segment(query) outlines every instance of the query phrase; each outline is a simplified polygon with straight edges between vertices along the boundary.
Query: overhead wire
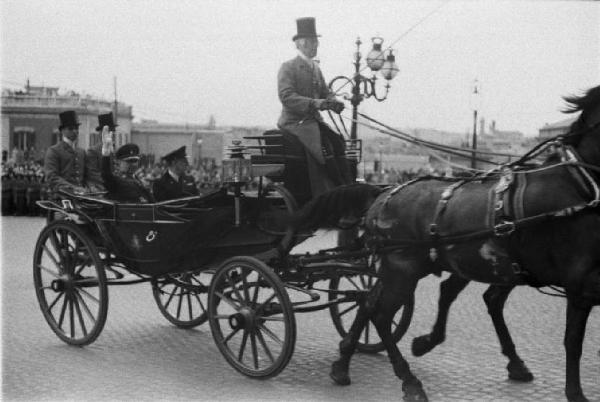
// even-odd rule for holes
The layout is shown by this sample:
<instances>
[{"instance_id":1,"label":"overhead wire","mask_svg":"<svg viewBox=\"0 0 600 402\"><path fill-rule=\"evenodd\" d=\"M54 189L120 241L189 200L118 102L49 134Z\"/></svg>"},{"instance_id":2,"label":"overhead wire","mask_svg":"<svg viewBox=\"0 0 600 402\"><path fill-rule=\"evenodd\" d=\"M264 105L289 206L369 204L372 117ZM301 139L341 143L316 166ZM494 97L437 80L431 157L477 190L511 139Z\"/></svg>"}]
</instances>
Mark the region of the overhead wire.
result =
<instances>
[{"instance_id":1,"label":"overhead wire","mask_svg":"<svg viewBox=\"0 0 600 402\"><path fill-rule=\"evenodd\" d=\"M436 154L433 150L437 150L442 152L470 159L474 158L470 155L463 154L455 151L447 150L442 147L429 144L424 144L419 139L401 132L401 134L397 134L388 130L385 130L363 122L357 121L357 124L368 127L387 135L400 139L418 146L430 155L451 166L465 170L481 172L487 172L484 170L476 169L453 163ZM500 166L504 164L485 159L475 157L475 160L480 162ZM352 120L352 119L344 116L345 119Z\"/></svg>"},{"instance_id":2,"label":"overhead wire","mask_svg":"<svg viewBox=\"0 0 600 402\"><path fill-rule=\"evenodd\" d=\"M389 130L397 133L411 138L416 141L437 147L445 148L452 151L474 153L495 156L499 156L511 158L520 158L521 155L505 153L491 151L479 150L468 149L449 145L441 144L421 139L393 128L385 124L362 113L358 112L360 116Z\"/></svg>"}]
</instances>

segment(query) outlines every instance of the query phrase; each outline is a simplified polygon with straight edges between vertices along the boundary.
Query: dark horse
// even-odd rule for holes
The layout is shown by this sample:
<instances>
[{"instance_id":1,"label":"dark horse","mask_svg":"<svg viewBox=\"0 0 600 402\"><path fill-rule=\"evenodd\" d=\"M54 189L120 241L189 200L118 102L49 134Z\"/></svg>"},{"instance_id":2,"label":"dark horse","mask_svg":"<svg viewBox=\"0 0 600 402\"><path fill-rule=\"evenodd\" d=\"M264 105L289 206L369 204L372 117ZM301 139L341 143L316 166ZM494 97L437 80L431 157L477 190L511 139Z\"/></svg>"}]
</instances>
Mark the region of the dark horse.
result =
<instances>
[{"instance_id":1,"label":"dark horse","mask_svg":"<svg viewBox=\"0 0 600 402\"><path fill-rule=\"evenodd\" d=\"M587 401L581 388L579 367L586 324L592 306L600 304L600 188L600 86L588 90L584 96L565 98L569 104L569 112L581 112L569 133L553 142L562 153L558 161L531 168L531 164L514 165L496 172L465 180L450 180L432 177L423 178L379 193L378 189L367 184L345 186L319 196L301 209L296 217L303 226L328 227L343 218L364 216L364 246L381 256L380 279L360 308L348 334L340 343L340 358L332 364L331 377L341 385L350 384L349 365L361 332L369 320L373 322L386 348L395 373L402 380L405 400L426 401L427 397L418 378L414 375L391 336L391 322L397 310L413 296L419 280L432 273L451 272L450 278L444 282L440 296L440 316L432 334L416 339L412 349L417 353L425 353L443 340L449 305L471 280L492 284L485 297L505 354L510 358L517 379L528 380L531 375L518 357L502 316L504 301L514 286L521 285L562 287L567 298L567 320L564 341L567 359L565 393L569 401Z\"/></svg>"}]
</instances>

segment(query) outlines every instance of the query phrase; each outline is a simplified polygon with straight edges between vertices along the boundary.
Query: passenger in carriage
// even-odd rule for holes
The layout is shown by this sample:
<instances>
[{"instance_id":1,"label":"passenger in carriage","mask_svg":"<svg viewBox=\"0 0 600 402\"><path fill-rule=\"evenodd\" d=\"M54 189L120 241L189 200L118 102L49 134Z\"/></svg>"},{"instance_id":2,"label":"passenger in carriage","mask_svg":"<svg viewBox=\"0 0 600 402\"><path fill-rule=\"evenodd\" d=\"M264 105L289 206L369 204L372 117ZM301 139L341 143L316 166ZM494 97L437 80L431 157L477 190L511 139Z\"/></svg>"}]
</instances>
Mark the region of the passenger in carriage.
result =
<instances>
[{"instance_id":1,"label":"passenger in carriage","mask_svg":"<svg viewBox=\"0 0 600 402\"><path fill-rule=\"evenodd\" d=\"M106 197L120 202L135 203L155 202L154 198L148 189L147 190L134 174L138 168L140 159L139 152L139 148L136 144L130 143L123 145L116 151L115 156L118 163L119 177L113 174L111 155L113 147L113 132L109 131L109 126L104 126L102 133L102 151L101 172L105 187L108 192Z\"/></svg>"},{"instance_id":2,"label":"passenger in carriage","mask_svg":"<svg viewBox=\"0 0 600 402\"><path fill-rule=\"evenodd\" d=\"M97 144L91 146L86 153L87 158L86 158L91 174L95 176L101 177L101 172L102 150L103 145L102 138L100 140ZM98 115L98 125L95 130L97 132L102 135L103 126L108 126L109 132L115 132L118 125L114 121L112 112Z\"/></svg>"},{"instance_id":3,"label":"passenger in carriage","mask_svg":"<svg viewBox=\"0 0 600 402\"><path fill-rule=\"evenodd\" d=\"M278 74L278 95L283 106L281 115L278 121L278 127L296 136L304 146L307 157L308 172L313 197L340 185L348 184L354 181L351 170L345 157L345 143L343 137L334 131L324 123L319 111L330 110L339 114L344 108L344 104L338 101L328 87L317 62L313 60L317 53L319 43L314 18L299 18L297 22L297 34L292 38L298 50L298 56L282 64Z\"/></svg>"},{"instance_id":4,"label":"passenger in carriage","mask_svg":"<svg viewBox=\"0 0 600 402\"><path fill-rule=\"evenodd\" d=\"M192 176L186 174L189 165L186 153L186 147L184 146L168 154L161 158L167 163L167 170L160 179L154 182L153 187L153 194L157 201L161 201L199 195L199 192Z\"/></svg>"},{"instance_id":5,"label":"passenger in carriage","mask_svg":"<svg viewBox=\"0 0 600 402\"><path fill-rule=\"evenodd\" d=\"M90 171L85 150L77 146L77 141L79 133L79 123L77 115L75 111L66 111L59 114L60 123L59 130L62 138L59 142L48 149L45 155L44 168L46 179L52 191L61 190L65 190L82 194L91 191L98 191L102 189L101 179L99 175L96 176Z\"/></svg>"}]
</instances>

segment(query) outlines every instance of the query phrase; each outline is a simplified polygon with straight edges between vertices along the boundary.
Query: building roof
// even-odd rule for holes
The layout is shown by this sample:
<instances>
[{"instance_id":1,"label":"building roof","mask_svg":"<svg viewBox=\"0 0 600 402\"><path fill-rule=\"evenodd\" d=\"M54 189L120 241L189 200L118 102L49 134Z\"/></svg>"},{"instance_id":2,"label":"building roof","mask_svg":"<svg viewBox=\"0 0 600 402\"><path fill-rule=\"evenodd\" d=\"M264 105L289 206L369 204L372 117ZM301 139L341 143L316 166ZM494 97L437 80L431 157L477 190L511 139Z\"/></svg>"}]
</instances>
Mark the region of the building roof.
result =
<instances>
[{"instance_id":1,"label":"building roof","mask_svg":"<svg viewBox=\"0 0 600 402\"><path fill-rule=\"evenodd\" d=\"M544 130L560 128L565 128L570 127L572 123L576 121L578 117L569 117L571 118L564 119L557 122L545 124L540 130Z\"/></svg>"}]
</instances>

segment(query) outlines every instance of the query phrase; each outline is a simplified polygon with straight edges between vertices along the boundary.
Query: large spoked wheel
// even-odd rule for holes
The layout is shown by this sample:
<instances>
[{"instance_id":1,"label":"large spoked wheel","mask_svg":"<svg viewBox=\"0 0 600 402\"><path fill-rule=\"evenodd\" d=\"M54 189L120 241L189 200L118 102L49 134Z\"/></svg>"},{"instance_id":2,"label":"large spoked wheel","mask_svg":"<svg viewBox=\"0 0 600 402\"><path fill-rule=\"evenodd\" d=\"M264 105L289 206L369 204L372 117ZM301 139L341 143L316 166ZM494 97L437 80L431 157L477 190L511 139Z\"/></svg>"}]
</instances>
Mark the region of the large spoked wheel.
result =
<instances>
[{"instance_id":1,"label":"large spoked wheel","mask_svg":"<svg viewBox=\"0 0 600 402\"><path fill-rule=\"evenodd\" d=\"M37 298L44 317L52 329L60 339L69 344L82 346L92 343L100 334L106 321L108 302L108 287L103 263L100 258L96 247L82 229L72 222L61 220L52 222L42 230L35 247L33 263L33 276Z\"/></svg>"},{"instance_id":2,"label":"large spoked wheel","mask_svg":"<svg viewBox=\"0 0 600 402\"><path fill-rule=\"evenodd\" d=\"M152 282L152 289L154 298L160 311L166 319L178 327L187 329L195 327L200 325L207 321L208 317L207 312L208 286L213 276L213 272L205 271L206 272L192 273L190 272L166 275Z\"/></svg>"},{"instance_id":3,"label":"large spoked wheel","mask_svg":"<svg viewBox=\"0 0 600 402\"><path fill-rule=\"evenodd\" d=\"M342 337L346 336L356 316L359 305L359 301L349 301L330 306L330 312L335 328ZM371 289L374 285L377 278L367 274L336 277L330 280L329 290L346 290L361 291ZM360 336L357 346L358 351L366 353L377 353L386 349L381 340L373 323L369 320ZM392 333L393 339L397 342L404 336L410 324L412 318L414 307L414 296L410 302L401 307L395 315L392 321ZM336 299L336 295L333 292L328 295L330 300Z\"/></svg>"},{"instance_id":4,"label":"large spoked wheel","mask_svg":"<svg viewBox=\"0 0 600 402\"><path fill-rule=\"evenodd\" d=\"M266 378L275 376L281 372L288 363L293 353L296 339L296 326L294 313L286 290L281 280L267 265L253 257L236 257L228 260L216 271L210 286L208 303L210 328L217 346L225 358L236 370L249 377Z\"/></svg>"}]
</instances>

